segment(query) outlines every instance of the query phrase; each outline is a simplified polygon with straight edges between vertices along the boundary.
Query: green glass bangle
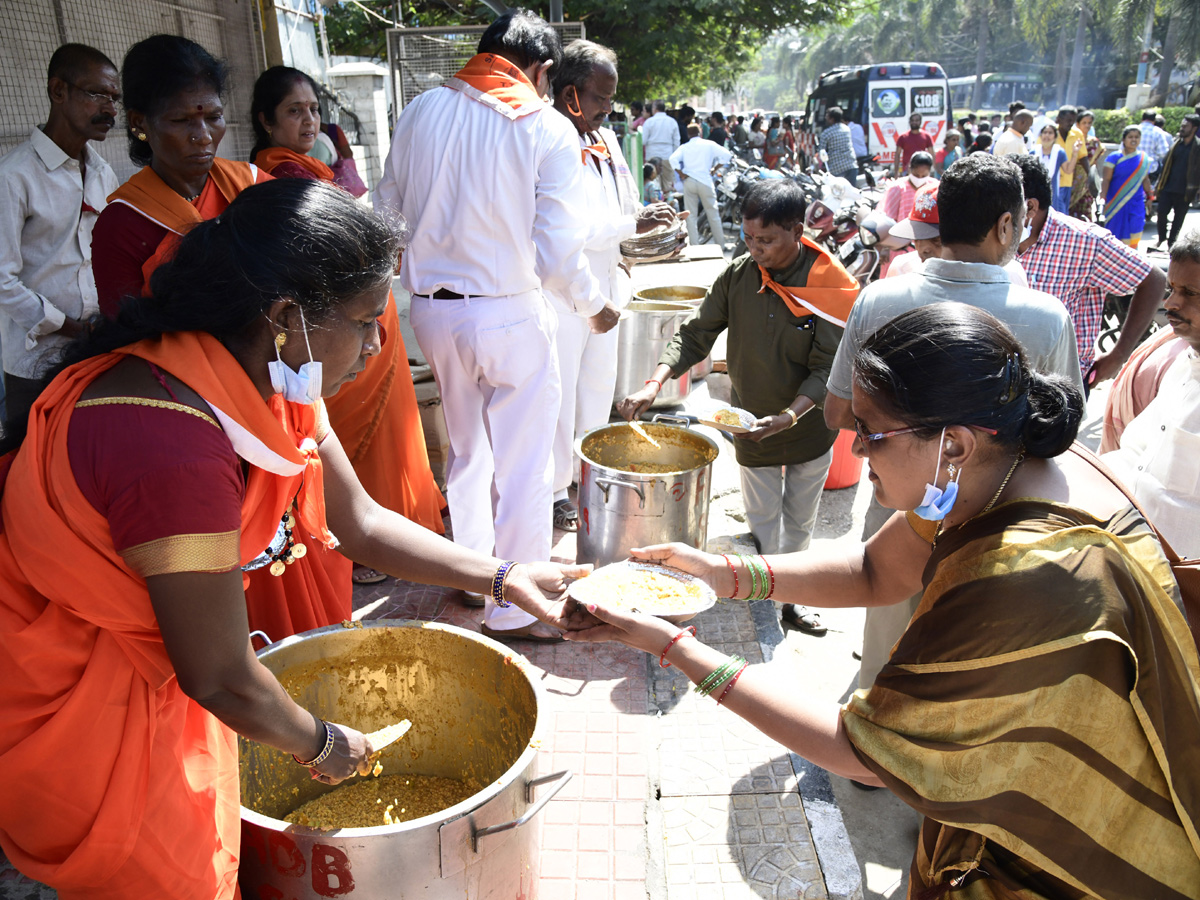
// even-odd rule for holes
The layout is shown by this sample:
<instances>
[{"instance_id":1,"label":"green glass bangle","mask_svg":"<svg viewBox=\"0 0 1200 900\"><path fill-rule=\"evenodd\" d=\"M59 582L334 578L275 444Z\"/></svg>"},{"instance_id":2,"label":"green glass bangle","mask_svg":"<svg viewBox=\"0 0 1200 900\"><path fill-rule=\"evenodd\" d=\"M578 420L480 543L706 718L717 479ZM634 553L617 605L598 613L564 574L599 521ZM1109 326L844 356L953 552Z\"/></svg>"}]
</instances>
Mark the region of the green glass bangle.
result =
<instances>
[{"instance_id":1,"label":"green glass bangle","mask_svg":"<svg viewBox=\"0 0 1200 900\"><path fill-rule=\"evenodd\" d=\"M767 571L752 557L744 558L747 566L750 570L752 574L752 592L748 599L755 600L764 599L768 588Z\"/></svg>"},{"instance_id":2,"label":"green glass bangle","mask_svg":"<svg viewBox=\"0 0 1200 900\"><path fill-rule=\"evenodd\" d=\"M749 559L746 556L738 554L738 558L746 568L751 577L751 585L748 593L747 600L751 600L756 599L760 589L759 584L759 574Z\"/></svg>"},{"instance_id":3,"label":"green glass bangle","mask_svg":"<svg viewBox=\"0 0 1200 900\"><path fill-rule=\"evenodd\" d=\"M731 664L734 657L730 655L724 663L712 672L696 685L693 690L697 693L701 693L715 684L725 670L731 668Z\"/></svg>"},{"instance_id":4,"label":"green glass bangle","mask_svg":"<svg viewBox=\"0 0 1200 900\"><path fill-rule=\"evenodd\" d=\"M694 691L702 696L708 696L719 686L730 677L737 668L746 662L742 657L733 654L719 667L694 688Z\"/></svg>"}]
</instances>

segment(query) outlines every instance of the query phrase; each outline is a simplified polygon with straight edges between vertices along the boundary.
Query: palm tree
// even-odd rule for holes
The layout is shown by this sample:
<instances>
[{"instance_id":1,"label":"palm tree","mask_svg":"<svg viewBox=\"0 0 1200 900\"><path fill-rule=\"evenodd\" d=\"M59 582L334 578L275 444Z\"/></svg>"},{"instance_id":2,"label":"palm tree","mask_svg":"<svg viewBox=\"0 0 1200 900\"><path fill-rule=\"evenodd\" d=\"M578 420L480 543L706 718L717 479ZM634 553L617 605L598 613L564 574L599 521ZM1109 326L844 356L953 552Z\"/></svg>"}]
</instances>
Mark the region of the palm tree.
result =
<instances>
[{"instance_id":1,"label":"palm tree","mask_svg":"<svg viewBox=\"0 0 1200 900\"><path fill-rule=\"evenodd\" d=\"M1159 19L1166 17L1167 29L1163 42L1162 61L1160 66L1158 81L1153 94L1161 102L1165 101L1169 88L1170 80L1177 54L1193 59L1200 56L1200 4L1192 0L1119 0L1115 8L1117 26L1114 30L1117 34L1130 35L1142 34L1138 26L1151 12Z\"/></svg>"}]
</instances>

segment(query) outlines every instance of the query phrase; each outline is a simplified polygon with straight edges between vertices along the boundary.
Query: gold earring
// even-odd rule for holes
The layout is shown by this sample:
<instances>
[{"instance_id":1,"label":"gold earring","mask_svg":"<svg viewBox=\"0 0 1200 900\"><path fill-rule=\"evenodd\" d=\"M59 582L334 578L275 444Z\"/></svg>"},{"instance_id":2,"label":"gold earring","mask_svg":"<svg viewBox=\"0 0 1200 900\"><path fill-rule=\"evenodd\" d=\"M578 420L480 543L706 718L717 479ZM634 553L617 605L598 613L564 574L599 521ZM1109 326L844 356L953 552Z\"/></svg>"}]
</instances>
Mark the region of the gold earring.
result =
<instances>
[{"instance_id":1,"label":"gold earring","mask_svg":"<svg viewBox=\"0 0 1200 900\"><path fill-rule=\"evenodd\" d=\"M286 332L281 332L275 337L274 342L276 347L277 353L282 350L287 341L287 336Z\"/></svg>"},{"instance_id":2,"label":"gold earring","mask_svg":"<svg viewBox=\"0 0 1200 900\"><path fill-rule=\"evenodd\" d=\"M148 140L147 136L145 132L140 132L136 135L138 140L144 142Z\"/></svg>"}]
</instances>

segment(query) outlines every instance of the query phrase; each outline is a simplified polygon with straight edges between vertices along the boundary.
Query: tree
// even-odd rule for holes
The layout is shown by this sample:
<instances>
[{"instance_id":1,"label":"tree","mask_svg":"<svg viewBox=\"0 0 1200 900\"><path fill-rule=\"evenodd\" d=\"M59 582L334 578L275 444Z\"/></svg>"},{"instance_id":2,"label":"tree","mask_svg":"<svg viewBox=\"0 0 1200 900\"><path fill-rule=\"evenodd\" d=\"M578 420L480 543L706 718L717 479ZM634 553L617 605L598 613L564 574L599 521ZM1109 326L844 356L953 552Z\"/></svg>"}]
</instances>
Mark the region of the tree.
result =
<instances>
[{"instance_id":1,"label":"tree","mask_svg":"<svg viewBox=\"0 0 1200 900\"><path fill-rule=\"evenodd\" d=\"M564 5L566 18L584 22L588 38L613 48L620 61L620 94L624 97L686 96L710 88L731 88L740 76L757 65L758 51L771 34L786 28L811 28L835 19L839 0L803 0L793 3L779 3L772 0L612 0L601 4L568 2ZM421 25L486 24L495 18L494 12L481 3L458 0L421 0L399 3L381 0L360 0L361 4L345 3L326 14L331 53L386 58L386 24L362 10L362 5L391 21L398 5L404 12L403 25L410 27ZM527 3L528 8L548 16L548 3Z\"/></svg>"}]
</instances>

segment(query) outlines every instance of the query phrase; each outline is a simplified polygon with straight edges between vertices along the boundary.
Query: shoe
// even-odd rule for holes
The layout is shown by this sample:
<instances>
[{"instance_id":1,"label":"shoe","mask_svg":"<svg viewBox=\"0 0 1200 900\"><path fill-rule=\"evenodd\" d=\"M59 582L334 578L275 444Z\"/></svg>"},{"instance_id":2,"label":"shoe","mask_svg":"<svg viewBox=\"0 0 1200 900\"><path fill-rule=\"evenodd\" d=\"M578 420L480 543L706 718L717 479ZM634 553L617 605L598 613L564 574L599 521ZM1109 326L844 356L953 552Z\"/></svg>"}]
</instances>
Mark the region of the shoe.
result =
<instances>
[{"instance_id":1,"label":"shoe","mask_svg":"<svg viewBox=\"0 0 1200 900\"><path fill-rule=\"evenodd\" d=\"M850 779L851 786L863 791L873 791L880 790L882 787L875 785L869 785Z\"/></svg>"},{"instance_id":2,"label":"shoe","mask_svg":"<svg viewBox=\"0 0 1200 900\"><path fill-rule=\"evenodd\" d=\"M490 638L503 642L514 640L520 640L535 643L553 644L562 642L565 640L560 633L553 637L538 635L532 631L540 623L536 622L521 628L513 629L493 629L484 623L481 627L481 633Z\"/></svg>"},{"instance_id":3,"label":"shoe","mask_svg":"<svg viewBox=\"0 0 1200 900\"><path fill-rule=\"evenodd\" d=\"M358 585L369 585L381 583L388 578L387 574L365 566L361 566L356 564L353 569L352 576L352 583Z\"/></svg>"},{"instance_id":4,"label":"shoe","mask_svg":"<svg viewBox=\"0 0 1200 900\"><path fill-rule=\"evenodd\" d=\"M828 629L821 620L819 614L801 605L789 603L783 605L781 612L781 621L790 625L807 634L818 636L826 634Z\"/></svg>"},{"instance_id":5,"label":"shoe","mask_svg":"<svg viewBox=\"0 0 1200 900\"><path fill-rule=\"evenodd\" d=\"M553 505L553 524L555 528L570 532L577 532L579 525L578 511L569 499L558 500Z\"/></svg>"},{"instance_id":6,"label":"shoe","mask_svg":"<svg viewBox=\"0 0 1200 900\"><path fill-rule=\"evenodd\" d=\"M460 591L460 602L465 606L469 608L484 608L486 604L486 599L484 595L467 591Z\"/></svg>"}]
</instances>

